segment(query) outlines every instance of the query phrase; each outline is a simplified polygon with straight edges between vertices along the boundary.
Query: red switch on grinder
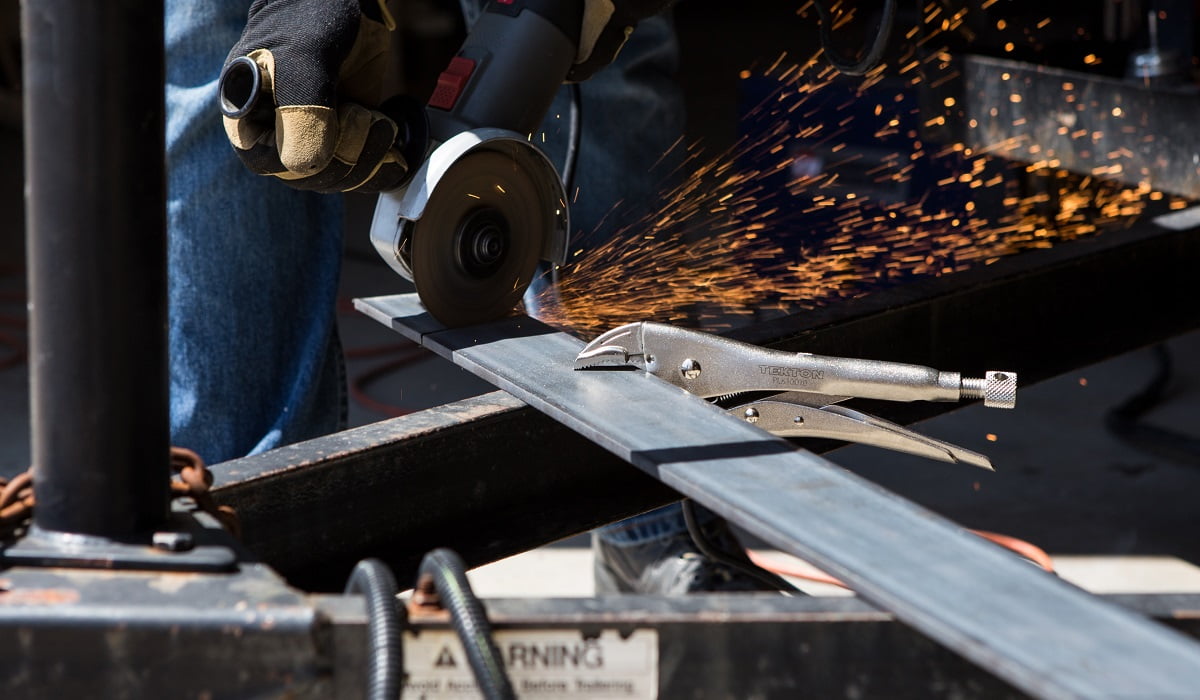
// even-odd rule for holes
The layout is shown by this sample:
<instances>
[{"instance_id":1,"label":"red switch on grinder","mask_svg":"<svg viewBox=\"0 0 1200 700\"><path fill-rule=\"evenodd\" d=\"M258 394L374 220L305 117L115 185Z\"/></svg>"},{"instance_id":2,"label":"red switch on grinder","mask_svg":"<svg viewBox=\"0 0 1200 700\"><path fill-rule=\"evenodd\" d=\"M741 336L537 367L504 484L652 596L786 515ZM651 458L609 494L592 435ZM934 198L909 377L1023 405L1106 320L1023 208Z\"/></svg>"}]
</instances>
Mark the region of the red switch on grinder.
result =
<instances>
[{"instance_id":1,"label":"red switch on grinder","mask_svg":"<svg viewBox=\"0 0 1200 700\"><path fill-rule=\"evenodd\" d=\"M453 108L475 69L476 64L474 60L456 55L450 62L448 66L438 77L437 84L429 100L429 106L449 111Z\"/></svg>"}]
</instances>

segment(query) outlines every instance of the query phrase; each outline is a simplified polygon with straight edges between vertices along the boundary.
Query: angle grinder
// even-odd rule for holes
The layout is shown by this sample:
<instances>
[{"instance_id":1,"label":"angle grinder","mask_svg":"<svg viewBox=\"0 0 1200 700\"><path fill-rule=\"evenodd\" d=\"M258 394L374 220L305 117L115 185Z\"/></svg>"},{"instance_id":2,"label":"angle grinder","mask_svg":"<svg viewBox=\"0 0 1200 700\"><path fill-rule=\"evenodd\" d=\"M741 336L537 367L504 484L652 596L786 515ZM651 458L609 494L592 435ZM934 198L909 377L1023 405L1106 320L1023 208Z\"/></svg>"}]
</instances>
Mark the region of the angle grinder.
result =
<instances>
[{"instance_id":1,"label":"angle grinder","mask_svg":"<svg viewBox=\"0 0 1200 700\"><path fill-rule=\"evenodd\" d=\"M471 325L506 316L522 298L541 260L564 264L568 250L569 216L565 190L555 166L531 140L576 58L584 4L582 0L494 0L482 12L459 51L439 77L425 110L431 149L401 188L379 195L370 234L373 245L389 266L414 283L423 305L438 320L449 326Z\"/></svg>"},{"instance_id":2,"label":"angle grinder","mask_svg":"<svg viewBox=\"0 0 1200 700\"><path fill-rule=\"evenodd\" d=\"M585 0L492 0L478 17L461 48L440 76L427 105L405 96L391 98L378 107L400 126L396 144L411 167L403 185L379 196L370 234L372 244L388 265L415 285L422 303L433 316L448 326L472 325L505 316L515 307L530 284L540 261L565 264L568 247L569 216L564 185L553 163L530 141L576 60ZM244 56L231 62L221 75L218 89L222 113L231 118L274 119L270 88L253 59Z\"/></svg>"}]
</instances>

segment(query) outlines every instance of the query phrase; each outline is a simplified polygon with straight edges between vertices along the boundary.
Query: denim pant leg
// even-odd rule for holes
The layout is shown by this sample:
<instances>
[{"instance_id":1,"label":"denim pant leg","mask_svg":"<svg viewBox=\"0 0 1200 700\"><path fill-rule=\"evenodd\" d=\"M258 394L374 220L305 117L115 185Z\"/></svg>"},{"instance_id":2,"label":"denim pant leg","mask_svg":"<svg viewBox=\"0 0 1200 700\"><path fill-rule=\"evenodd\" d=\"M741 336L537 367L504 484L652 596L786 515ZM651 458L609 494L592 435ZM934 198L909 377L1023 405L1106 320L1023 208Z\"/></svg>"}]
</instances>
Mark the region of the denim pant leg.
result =
<instances>
[{"instance_id":1,"label":"denim pant leg","mask_svg":"<svg viewBox=\"0 0 1200 700\"><path fill-rule=\"evenodd\" d=\"M166 5L170 415L173 444L195 449L207 462L221 461L334 431L342 422L344 398L340 352L336 332L335 306L341 253L342 197L294 191L276 180L248 173L225 138L216 104L216 84L224 59L245 25L250 0L167 0Z\"/></svg>"}]
</instances>

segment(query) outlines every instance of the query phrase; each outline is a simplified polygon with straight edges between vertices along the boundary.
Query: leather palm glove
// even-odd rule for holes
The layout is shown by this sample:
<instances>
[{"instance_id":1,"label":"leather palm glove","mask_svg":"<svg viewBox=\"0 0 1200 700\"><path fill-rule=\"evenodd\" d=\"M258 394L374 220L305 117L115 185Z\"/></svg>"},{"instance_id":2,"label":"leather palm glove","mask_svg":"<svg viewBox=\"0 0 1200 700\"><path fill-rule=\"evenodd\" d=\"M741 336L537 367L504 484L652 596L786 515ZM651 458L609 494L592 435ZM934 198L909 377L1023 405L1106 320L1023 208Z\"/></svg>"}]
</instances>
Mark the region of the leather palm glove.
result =
<instances>
[{"instance_id":1,"label":"leather palm glove","mask_svg":"<svg viewBox=\"0 0 1200 700\"><path fill-rule=\"evenodd\" d=\"M394 143L398 132L398 124L378 110L389 43L388 32L396 27L382 0L255 0L250 8L246 28L225 63L247 55L260 67L262 91L259 100L273 99L273 119L252 113L238 120L223 116L226 133L240 158L251 171L280 178L295 188L328 192L346 191L377 192L400 185L409 168Z\"/></svg>"},{"instance_id":2,"label":"leather palm glove","mask_svg":"<svg viewBox=\"0 0 1200 700\"><path fill-rule=\"evenodd\" d=\"M662 12L673 4L673 0L585 0L585 10L576 62L568 74L567 79L572 82L581 82L591 77L595 72L613 62L638 22Z\"/></svg>"}]
</instances>

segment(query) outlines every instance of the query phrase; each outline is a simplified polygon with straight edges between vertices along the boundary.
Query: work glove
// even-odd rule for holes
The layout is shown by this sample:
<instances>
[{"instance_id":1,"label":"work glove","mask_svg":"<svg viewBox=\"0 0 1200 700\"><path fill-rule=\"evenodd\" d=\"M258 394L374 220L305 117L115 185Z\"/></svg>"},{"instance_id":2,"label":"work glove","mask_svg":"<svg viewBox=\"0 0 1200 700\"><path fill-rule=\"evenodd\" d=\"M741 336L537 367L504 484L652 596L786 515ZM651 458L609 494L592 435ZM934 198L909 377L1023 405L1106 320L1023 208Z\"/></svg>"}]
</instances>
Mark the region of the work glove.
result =
<instances>
[{"instance_id":1,"label":"work glove","mask_svg":"<svg viewBox=\"0 0 1200 700\"><path fill-rule=\"evenodd\" d=\"M295 188L325 192L351 191L376 192L399 187L409 167L395 144L398 124L377 109L381 98L383 73L389 45L388 32L396 27L382 0L255 0L250 8L246 28L226 60L226 66L236 58L248 56L260 67L263 84L274 104L273 119L250 115L236 120L223 115L226 133L241 160L253 172L280 178Z\"/></svg>"},{"instance_id":2,"label":"work glove","mask_svg":"<svg viewBox=\"0 0 1200 700\"><path fill-rule=\"evenodd\" d=\"M660 13L672 5L674 0L585 0L585 9L578 52L575 64L568 73L567 80L571 82L581 82L588 79L597 71L613 62L638 23L642 20Z\"/></svg>"}]
</instances>

